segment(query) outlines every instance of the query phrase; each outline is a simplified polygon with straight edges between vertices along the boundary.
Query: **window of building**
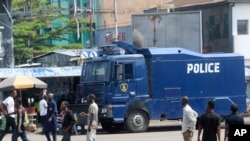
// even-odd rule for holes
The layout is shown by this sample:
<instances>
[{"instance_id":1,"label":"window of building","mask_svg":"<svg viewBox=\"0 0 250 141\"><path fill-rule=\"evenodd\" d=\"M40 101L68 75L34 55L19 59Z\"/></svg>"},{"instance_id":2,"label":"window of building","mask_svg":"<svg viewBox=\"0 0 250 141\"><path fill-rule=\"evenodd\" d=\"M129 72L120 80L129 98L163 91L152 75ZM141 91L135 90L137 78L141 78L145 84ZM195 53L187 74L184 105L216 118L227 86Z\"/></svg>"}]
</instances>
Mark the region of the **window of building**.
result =
<instances>
[{"instance_id":1,"label":"window of building","mask_svg":"<svg viewBox=\"0 0 250 141\"><path fill-rule=\"evenodd\" d=\"M238 35L244 35L248 34L248 20L238 20L237 23L237 29Z\"/></svg>"}]
</instances>

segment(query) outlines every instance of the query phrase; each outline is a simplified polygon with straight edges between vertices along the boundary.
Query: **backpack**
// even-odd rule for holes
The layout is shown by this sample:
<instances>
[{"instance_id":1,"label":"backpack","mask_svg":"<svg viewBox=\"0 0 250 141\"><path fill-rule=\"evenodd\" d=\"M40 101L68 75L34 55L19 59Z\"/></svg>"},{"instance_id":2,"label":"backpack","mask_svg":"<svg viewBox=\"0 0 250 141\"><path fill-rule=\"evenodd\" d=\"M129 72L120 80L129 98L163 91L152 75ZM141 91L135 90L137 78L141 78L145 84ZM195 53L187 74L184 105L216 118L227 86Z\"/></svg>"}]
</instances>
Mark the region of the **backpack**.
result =
<instances>
[{"instance_id":1,"label":"backpack","mask_svg":"<svg viewBox=\"0 0 250 141\"><path fill-rule=\"evenodd\" d=\"M25 128L26 127L29 125L29 120L27 112L25 110L24 114L25 112L24 116L25 115L23 124Z\"/></svg>"}]
</instances>

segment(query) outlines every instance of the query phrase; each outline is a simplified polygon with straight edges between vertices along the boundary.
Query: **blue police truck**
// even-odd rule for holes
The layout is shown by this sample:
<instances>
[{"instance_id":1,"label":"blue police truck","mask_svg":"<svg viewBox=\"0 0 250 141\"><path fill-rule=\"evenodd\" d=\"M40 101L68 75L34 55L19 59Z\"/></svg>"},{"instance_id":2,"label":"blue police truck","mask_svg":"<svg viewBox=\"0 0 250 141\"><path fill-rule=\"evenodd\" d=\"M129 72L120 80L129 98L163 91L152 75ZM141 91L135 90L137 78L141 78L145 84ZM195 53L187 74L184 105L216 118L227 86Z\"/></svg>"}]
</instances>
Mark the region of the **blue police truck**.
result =
<instances>
[{"instance_id":1,"label":"blue police truck","mask_svg":"<svg viewBox=\"0 0 250 141\"><path fill-rule=\"evenodd\" d=\"M109 46L101 47L100 56L95 58L89 58L84 61L78 96L81 100L81 109L87 109L88 105L86 102L87 95L91 93L96 94L96 101L99 106L99 121L103 129L109 132L117 132L121 130L125 127L129 132L143 132L147 130L150 120L162 120L164 119L173 120L182 118L182 107L179 100L183 96L188 96L190 105L197 111L199 115L203 114L206 110L206 105L209 100L214 100L216 105L215 112L222 116L230 114L230 104L237 103L239 107L239 112L245 112L246 108L245 78L244 73L244 58L241 54L231 53L209 54L201 54L180 48L138 48L123 42L117 41L114 46Z\"/></svg>"}]
</instances>

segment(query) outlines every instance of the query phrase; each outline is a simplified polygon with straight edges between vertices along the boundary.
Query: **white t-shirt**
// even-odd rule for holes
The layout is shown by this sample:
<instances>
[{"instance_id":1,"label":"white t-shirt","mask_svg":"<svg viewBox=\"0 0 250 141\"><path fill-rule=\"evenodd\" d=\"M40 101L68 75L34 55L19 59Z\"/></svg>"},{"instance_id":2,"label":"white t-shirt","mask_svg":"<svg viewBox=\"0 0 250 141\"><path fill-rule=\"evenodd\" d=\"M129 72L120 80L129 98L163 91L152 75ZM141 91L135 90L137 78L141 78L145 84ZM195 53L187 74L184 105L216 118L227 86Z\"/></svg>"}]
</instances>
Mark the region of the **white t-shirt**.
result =
<instances>
[{"instance_id":1,"label":"white t-shirt","mask_svg":"<svg viewBox=\"0 0 250 141\"><path fill-rule=\"evenodd\" d=\"M10 113L14 112L15 109L14 104L15 104L14 101L13 97L11 96L7 97L3 102L7 107L7 112ZM15 115L13 114L9 116L11 116L11 117L15 118Z\"/></svg>"},{"instance_id":2,"label":"white t-shirt","mask_svg":"<svg viewBox=\"0 0 250 141\"><path fill-rule=\"evenodd\" d=\"M186 106L183 107L183 116L182 127L182 131L183 133L187 131L188 130L194 130L195 128L196 120L197 122L198 113L191 108L187 103Z\"/></svg>"},{"instance_id":3,"label":"white t-shirt","mask_svg":"<svg viewBox=\"0 0 250 141\"><path fill-rule=\"evenodd\" d=\"M90 116L92 113L94 117L94 121L92 123L92 128L97 128L98 126L98 107L96 103L95 102L91 104L90 103L88 114L88 125L90 122Z\"/></svg>"},{"instance_id":4,"label":"white t-shirt","mask_svg":"<svg viewBox=\"0 0 250 141\"><path fill-rule=\"evenodd\" d=\"M39 104L40 112L40 116L44 116L47 115L47 108L48 106L46 100L42 99L43 100L40 100Z\"/></svg>"}]
</instances>

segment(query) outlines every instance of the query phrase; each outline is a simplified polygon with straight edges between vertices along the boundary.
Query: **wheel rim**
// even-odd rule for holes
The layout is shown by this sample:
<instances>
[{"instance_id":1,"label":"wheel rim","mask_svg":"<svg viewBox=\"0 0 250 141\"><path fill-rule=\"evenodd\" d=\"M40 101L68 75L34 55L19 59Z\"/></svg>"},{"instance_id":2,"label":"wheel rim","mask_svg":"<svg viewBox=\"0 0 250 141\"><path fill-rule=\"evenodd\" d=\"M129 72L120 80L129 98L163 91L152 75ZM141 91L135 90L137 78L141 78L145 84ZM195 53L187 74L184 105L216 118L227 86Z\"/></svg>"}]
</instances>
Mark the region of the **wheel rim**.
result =
<instances>
[{"instance_id":1,"label":"wheel rim","mask_svg":"<svg viewBox=\"0 0 250 141\"><path fill-rule=\"evenodd\" d=\"M143 115L139 114L137 114L132 118L132 122L135 127L140 127L144 125L144 119Z\"/></svg>"}]
</instances>

